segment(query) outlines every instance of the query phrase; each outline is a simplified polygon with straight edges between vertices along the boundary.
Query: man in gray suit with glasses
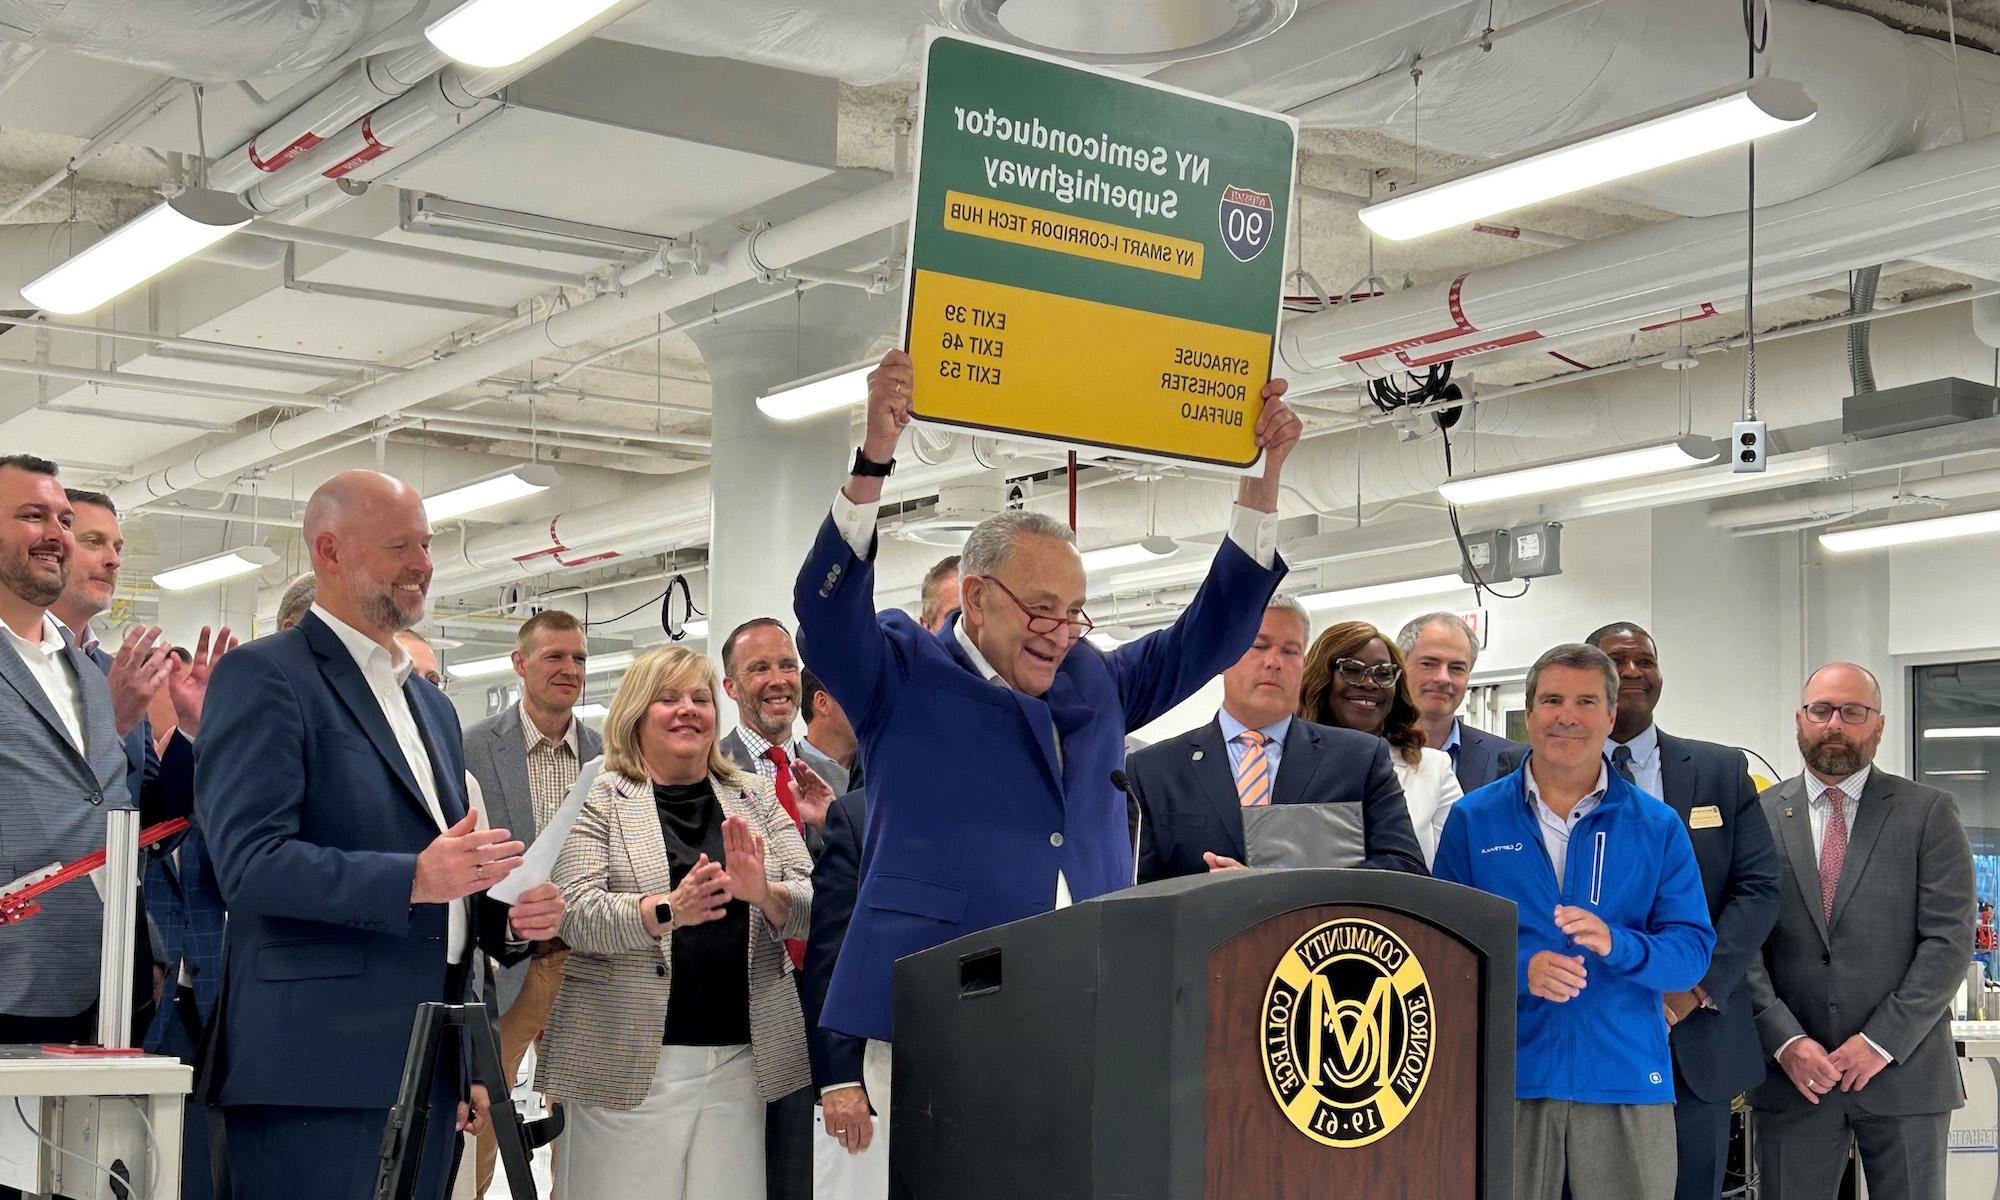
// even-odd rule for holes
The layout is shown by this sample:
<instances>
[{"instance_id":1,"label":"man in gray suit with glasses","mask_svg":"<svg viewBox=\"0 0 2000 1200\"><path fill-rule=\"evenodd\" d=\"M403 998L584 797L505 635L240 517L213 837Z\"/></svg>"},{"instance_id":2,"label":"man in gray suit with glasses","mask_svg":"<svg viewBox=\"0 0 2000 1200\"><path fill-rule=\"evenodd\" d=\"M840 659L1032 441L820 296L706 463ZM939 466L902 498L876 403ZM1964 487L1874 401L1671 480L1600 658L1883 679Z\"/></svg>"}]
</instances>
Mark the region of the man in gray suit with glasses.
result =
<instances>
[{"instance_id":1,"label":"man in gray suit with glasses","mask_svg":"<svg viewBox=\"0 0 2000 1200\"><path fill-rule=\"evenodd\" d=\"M1870 1194L1908 1200L1944 1200L1950 1113L1964 1103L1948 1011L1971 957L1975 903L1972 853L1951 794L1876 770L1872 763L1885 728L1879 683L1859 665L1833 662L1809 677L1795 721L1806 772L1766 791L1760 799L1782 856L1781 916L1748 980L1762 1046L1771 1059L1765 1080L1750 1096L1758 1117L1758 1156L1764 1200L1833 1200L1851 1150L1857 1144Z\"/></svg>"}]
</instances>

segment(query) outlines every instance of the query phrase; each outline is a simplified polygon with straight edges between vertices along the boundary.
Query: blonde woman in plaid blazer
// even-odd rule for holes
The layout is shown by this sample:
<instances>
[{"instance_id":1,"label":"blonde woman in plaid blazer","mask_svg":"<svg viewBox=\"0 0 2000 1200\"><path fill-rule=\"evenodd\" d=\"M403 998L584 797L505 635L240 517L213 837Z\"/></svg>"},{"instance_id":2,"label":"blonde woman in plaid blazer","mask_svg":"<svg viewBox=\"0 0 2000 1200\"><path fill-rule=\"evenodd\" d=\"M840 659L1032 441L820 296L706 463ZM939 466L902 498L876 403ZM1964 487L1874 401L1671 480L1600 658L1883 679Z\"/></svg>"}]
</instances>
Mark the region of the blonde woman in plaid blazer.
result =
<instances>
[{"instance_id":1,"label":"blonde woman in plaid blazer","mask_svg":"<svg viewBox=\"0 0 2000 1200\"><path fill-rule=\"evenodd\" d=\"M764 1105L809 1083L805 1029L784 939L805 937L809 924L811 862L796 827L778 803L769 784L735 770L717 750L717 678L707 659L677 646L646 652L626 674L604 724L605 760L552 874L569 905L560 934L572 949L544 1039L535 1085L564 1102L568 1123L558 1163L558 1194L568 1200L751 1200L765 1191Z\"/></svg>"}]
</instances>

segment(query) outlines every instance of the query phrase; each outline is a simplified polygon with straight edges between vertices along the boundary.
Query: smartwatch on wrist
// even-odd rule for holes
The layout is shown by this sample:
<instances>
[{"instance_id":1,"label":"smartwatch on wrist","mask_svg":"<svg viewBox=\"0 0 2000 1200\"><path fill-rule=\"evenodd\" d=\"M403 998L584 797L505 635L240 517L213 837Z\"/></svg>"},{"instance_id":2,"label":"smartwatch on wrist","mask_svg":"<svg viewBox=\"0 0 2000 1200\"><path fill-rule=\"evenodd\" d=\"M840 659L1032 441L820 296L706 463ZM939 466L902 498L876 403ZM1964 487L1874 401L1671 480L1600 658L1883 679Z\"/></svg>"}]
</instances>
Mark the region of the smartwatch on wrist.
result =
<instances>
[{"instance_id":1,"label":"smartwatch on wrist","mask_svg":"<svg viewBox=\"0 0 2000 1200\"><path fill-rule=\"evenodd\" d=\"M674 925L671 902L667 900L661 900L654 905L653 914L656 924L672 929Z\"/></svg>"},{"instance_id":2,"label":"smartwatch on wrist","mask_svg":"<svg viewBox=\"0 0 2000 1200\"><path fill-rule=\"evenodd\" d=\"M893 472L896 460L892 457L885 463L879 463L867 458L861 449L857 448L851 474L855 476L872 477L889 477Z\"/></svg>"}]
</instances>

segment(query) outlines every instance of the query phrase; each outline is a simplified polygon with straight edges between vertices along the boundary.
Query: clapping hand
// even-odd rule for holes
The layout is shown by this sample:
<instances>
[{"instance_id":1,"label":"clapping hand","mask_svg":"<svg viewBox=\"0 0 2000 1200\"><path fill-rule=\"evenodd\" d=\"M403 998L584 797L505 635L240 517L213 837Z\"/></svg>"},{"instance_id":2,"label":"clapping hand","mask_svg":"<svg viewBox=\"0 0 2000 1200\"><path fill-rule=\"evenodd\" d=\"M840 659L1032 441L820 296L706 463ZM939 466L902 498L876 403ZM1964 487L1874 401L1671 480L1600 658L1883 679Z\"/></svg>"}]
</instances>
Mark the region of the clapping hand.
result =
<instances>
[{"instance_id":1,"label":"clapping hand","mask_svg":"<svg viewBox=\"0 0 2000 1200\"><path fill-rule=\"evenodd\" d=\"M159 627L138 626L130 630L107 671L107 679L112 695L114 717L117 731L121 738L131 733L145 719L151 699L167 681L175 661Z\"/></svg>"},{"instance_id":2,"label":"clapping hand","mask_svg":"<svg viewBox=\"0 0 2000 1200\"><path fill-rule=\"evenodd\" d=\"M238 644L228 627L223 627L211 639L211 629L203 626L190 662L184 665L170 655L171 671L165 683L174 707L180 732L191 740L198 736L206 693L214 666L220 657Z\"/></svg>"},{"instance_id":3,"label":"clapping hand","mask_svg":"<svg viewBox=\"0 0 2000 1200\"><path fill-rule=\"evenodd\" d=\"M723 824L725 863L723 885L730 895L751 905L763 907L769 895L769 884L765 868L765 844L762 836L753 832L745 821L738 817L728 817Z\"/></svg>"},{"instance_id":4,"label":"clapping hand","mask_svg":"<svg viewBox=\"0 0 2000 1200\"><path fill-rule=\"evenodd\" d=\"M800 820L804 825L814 828L825 828L828 810L836 798L831 786L800 758L791 761L791 772L796 785L794 798Z\"/></svg>"}]
</instances>

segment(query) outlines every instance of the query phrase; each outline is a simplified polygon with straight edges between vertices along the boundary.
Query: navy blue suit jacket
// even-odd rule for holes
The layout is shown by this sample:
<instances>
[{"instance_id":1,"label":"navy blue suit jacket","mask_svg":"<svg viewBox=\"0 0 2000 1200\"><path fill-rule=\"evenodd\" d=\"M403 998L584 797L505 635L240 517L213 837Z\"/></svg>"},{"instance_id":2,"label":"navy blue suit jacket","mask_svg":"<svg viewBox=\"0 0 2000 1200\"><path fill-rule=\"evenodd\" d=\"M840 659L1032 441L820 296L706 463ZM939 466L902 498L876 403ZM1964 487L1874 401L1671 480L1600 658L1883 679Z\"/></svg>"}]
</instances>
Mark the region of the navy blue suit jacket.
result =
<instances>
[{"instance_id":1,"label":"navy blue suit jacket","mask_svg":"<svg viewBox=\"0 0 2000 1200\"><path fill-rule=\"evenodd\" d=\"M417 1005L429 1001L464 1002L468 973L446 968L446 907L411 902L417 857L440 833L362 671L334 631L312 614L292 629L242 646L221 658L212 676L197 753L197 799L203 828L228 908L224 990L203 1073L207 1100L213 1104L386 1108L394 1102ZM444 817L453 824L466 814L463 750L454 708L434 686L413 676L402 687L428 752ZM505 938L505 907L478 896L472 927L482 945L502 960L518 960L527 948Z\"/></svg>"},{"instance_id":2,"label":"navy blue suit jacket","mask_svg":"<svg viewBox=\"0 0 2000 1200\"><path fill-rule=\"evenodd\" d=\"M802 992L814 1091L838 1085L862 1082L865 1039L822 1028L819 1021L854 907L858 886L867 808L865 791L853 789L839 797L828 810L820 853L815 860L813 874L813 907L802 979Z\"/></svg>"},{"instance_id":3,"label":"navy blue suit jacket","mask_svg":"<svg viewBox=\"0 0 2000 1200\"><path fill-rule=\"evenodd\" d=\"M1745 979L1749 964L1757 958L1779 914L1781 866L1777 849L1740 749L1658 733L1664 799L1688 827L1717 940L1702 985L1717 1011L1697 1010L1673 1028L1670 1041L1679 1072L1697 1099L1726 1105L1734 1096L1763 1082L1768 1064L1757 1031ZM1691 819L1697 809L1703 810L1700 825Z\"/></svg>"},{"instance_id":4,"label":"navy blue suit jacket","mask_svg":"<svg viewBox=\"0 0 2000 1200\"><path fill-rule=\"evenodd\" d=\"M1143 810L1139 882L1207 873L1204 851L1243 861L1245 857L1243 823L1236 785L1218 718L1203 726L1139 751L1128 757L1127 772ZM1294 719L1285 739L1270 802L1274 804L1362 804L1366 847L1362 867L1428 875L1404 797L1393 770L1388 743L1375 735Z\"/></svg>"},{"instance_id":5,"label":"navy blue suit jacket","mask_svg":"<svg viewBox=\"0 0 2000 1200\"><path fill-rule=\"evenodd\" d=\"M1473 728L1461 721L1459 725L1459 749L1454 771L1466 795L1512 772L1520 764L1527 748L1506 738Z\"/></svg>"},{"instance_id":6,"label":"navy blue suit jacket","mask_svg":"<svg viewBox=\"0 0 2000 1200\"><path fill-rule=\"evenodd\" d=\"M1078 902L1132 885L1135 865L1125 797L1109 779L1123 764L1125 734L1158 717L1242 656L1285 569L1281 560L1260 568L1235 542L1224 540L1204 583L1175 624L1106 653L1083 641L1068 652L1047 695L1038 698L988 682L974 671L950 628L935 636L901 611L875 614L873 560L858 558L829 516L802 568L794 591L801 653L853 722L868 771L868 820L861 886L844 951L836 964L822 1021L834 1030L885 1041L893 1038L893 962L956 937L1051 910L1059 871Z\"/></svg>"}]
</instances>

